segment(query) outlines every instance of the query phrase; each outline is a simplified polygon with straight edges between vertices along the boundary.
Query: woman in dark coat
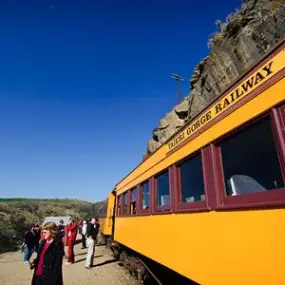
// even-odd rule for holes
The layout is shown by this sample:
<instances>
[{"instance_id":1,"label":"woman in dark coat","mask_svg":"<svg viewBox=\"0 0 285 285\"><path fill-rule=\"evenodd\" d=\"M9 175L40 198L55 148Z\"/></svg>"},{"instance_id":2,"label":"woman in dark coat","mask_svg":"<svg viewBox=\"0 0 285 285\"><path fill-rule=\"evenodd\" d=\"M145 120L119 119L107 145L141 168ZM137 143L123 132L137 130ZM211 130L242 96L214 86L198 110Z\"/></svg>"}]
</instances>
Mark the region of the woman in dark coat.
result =
<instances>
[{"instance_id":1,"label":"woman in dark coat","mask_svg":"<svg viewBox=\"0 0 285 285\"><path fill-rule=\"evenodd\" d=\"M64 249L62 241L56 238L57 228L55 223L49 222L44 225L42 229L43 238L44 238L41 242L38 252L37 258L30 264L30 268L34 270L32 285L63 285L62 270L62 264L64 253Z\"/></svg>"}]
</instances>

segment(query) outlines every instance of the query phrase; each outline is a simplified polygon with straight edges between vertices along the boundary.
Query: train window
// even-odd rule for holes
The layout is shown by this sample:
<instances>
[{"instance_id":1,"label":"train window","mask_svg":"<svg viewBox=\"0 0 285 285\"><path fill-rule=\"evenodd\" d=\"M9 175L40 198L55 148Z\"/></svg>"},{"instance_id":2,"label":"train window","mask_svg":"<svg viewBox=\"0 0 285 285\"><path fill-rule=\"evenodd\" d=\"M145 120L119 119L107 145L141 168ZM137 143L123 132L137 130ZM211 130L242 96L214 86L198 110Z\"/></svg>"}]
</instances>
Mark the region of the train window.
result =
<instances>
[{"instance_id":1,"label":"train window","mask_svg":"<svg viewBox=\"0 0 285 285\"><path fill-rule=\"evenodd\" d=\"M199 201L205 201L205 195L203 177L202 163L201 154L195 156L188 159L184 161L177 166L180 171L180 186L181 184L180 202L185 203L191 203Z\"/></svg>"},{"instance_id":2,"label":"train window","mask_svg":"<svg viewBox=\"0 0 285 285\"><path fill-rule=\"evenodd\" d=\"M117 198L117 216L120 216L121 214L121 196L120 194Z\"/></svg>"},{"instance_id":3,"label":"train window","mask_svg":"<svg viewBox=\"0 0 285 285\"><path fill-rule=\"evenodd\" d=\"M131 206L130 204L131 208L130 211L131 215L135 215L137 211L136 204L137 206L137 190L136 188L132 190L131 191Z\"/></svg>"},{"instance_id":4,"label":"train window","mask_svg":"<svg viewBox=\"0 0 285 285\"><path fill-rule=\"evenodd\" d=\"M279 162L271 125L271 121L270 117L265 117L219 143L221 151L225 187L227 196L232 196L260 192L264 192L268 190L278 189L284 187L284 182L282 178L281 168Z\"/></svg>"},{"instance_id":5,"label":"train window","mask_svg":"<svg viewBox=\"0 0 285 285\"><path fill-rule=\"evenodd\" d=\"M170 198L169 179L169 175L168 171L166 171L157 176L156 177L156 205L159 206L166 206L170 205Z\"/></svg>"},{"instance_id":6,"label":"train window","mask_svg":"<svg viewBox=\"0 0 285 285\"><path fill-rule=\"evenodd\" d=\"M145 182L141 184L142 194L142 209L144 210L149 209L150 194L149 181L148 181L146 182Z\"/></svg>"},{"instance_id":7,"label":"train window","mask_svg":"<svg viewBox=\"0 0 285 285\"><path fill-rule=\"evenodd\" d=\"M123 196L123 211L124 215L128 215L128 191L127 191L122 194Z\"/></svg>"}]
</instances>

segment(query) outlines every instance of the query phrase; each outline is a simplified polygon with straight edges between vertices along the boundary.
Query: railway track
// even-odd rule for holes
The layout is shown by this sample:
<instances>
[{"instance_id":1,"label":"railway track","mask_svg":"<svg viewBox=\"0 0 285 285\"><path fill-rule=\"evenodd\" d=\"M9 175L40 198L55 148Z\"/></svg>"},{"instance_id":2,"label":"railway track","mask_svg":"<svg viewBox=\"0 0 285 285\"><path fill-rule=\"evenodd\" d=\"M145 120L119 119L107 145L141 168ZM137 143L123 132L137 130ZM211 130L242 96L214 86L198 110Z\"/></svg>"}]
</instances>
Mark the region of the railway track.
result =
<instances>
[{"instance_id":1,"label":"railway track","mask_svg":"<svg viewBox=\"0 0 285 285\"><path fill-rule=\"evenodd\" d=\"M109 248L112 252L113 257L120 261L119 265L124 266L128 269L131 275L135 276L139 280L145 285L171 285L175 284L188 285L201 285L198 283L193 281L154 261L125 247L120 246L119 244L115 242L109 241Z\"/></svg>"}]
</instances>

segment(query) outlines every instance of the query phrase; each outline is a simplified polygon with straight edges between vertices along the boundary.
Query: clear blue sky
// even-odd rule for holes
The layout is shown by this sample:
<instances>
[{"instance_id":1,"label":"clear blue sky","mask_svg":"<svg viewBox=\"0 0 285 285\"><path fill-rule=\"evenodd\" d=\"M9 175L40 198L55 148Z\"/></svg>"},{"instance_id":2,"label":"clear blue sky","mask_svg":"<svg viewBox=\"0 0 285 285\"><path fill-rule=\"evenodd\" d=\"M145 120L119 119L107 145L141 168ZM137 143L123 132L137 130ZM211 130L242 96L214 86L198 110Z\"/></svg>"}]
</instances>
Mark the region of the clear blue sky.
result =
<instances>
[{"instance_id":1,"label":"clear blue sky","mask_svg":"<svg viewBox=\"0 0 285 285\"><path fill-rule=\"evenodd\" d=\"M208 53L207 42L209 35L216 30L215 23L216 19L224 20L227 14L240 6L241 0L192 1L188 0L121 0L105 1L87 0L46 0L25 1L1 0L0 6L0 197L78 198L92 201L104 199L116 183L140 162L153 129L161 118L176 104L175 84L170 77L171 72L178 73L186 79L182 87L185 96L189 89L188 80L196 64Z\"/></svg>"}]
</instances>

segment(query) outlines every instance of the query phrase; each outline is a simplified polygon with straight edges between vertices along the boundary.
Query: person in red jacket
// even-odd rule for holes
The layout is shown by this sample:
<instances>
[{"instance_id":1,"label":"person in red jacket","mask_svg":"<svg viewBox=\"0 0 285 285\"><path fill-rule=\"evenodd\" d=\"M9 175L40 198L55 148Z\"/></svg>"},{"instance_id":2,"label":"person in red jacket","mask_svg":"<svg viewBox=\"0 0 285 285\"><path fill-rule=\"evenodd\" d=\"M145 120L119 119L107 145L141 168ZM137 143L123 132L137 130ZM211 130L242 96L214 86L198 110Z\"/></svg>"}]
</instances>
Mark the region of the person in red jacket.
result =
<instances>
[{"instance_id":1,"label":"person in red jacket","mask_svg":"<svg viewBox=\"0 0 285 285\"><path fill-rule=\"evenodd\" d=\"M77 233L77 225L74 220L70 219L67 228L67 233L68 251L68 259L66 263L64 264L68 265L71 264L75 262L74 253L74 247L76 239Z\"/></svg>"}]
</instances>

